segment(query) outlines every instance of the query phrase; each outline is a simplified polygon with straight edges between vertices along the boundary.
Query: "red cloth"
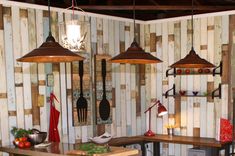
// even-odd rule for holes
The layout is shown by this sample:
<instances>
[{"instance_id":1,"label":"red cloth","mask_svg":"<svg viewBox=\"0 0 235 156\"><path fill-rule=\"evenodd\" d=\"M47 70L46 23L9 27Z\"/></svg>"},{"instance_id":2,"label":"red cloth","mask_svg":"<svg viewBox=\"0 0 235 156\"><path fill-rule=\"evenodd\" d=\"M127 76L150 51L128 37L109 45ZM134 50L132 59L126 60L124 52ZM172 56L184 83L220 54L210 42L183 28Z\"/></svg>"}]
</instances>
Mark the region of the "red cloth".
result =
<instances>
[{"instance_id":1,"label":"red cloth","mask_svg":"<svg viewBox=\"0 0 235 156\"><path fill-rule=\"evenodd\" d=\"M230 124L229 120L221 118L220 121L220 141L223 142L230 142L232 141L232 137L233 127L231 123Z\"/></svg>"},{"instance_id":2,"label":"red cloth","mask_svg":"<svg viewBox=\"0 0 235 156\"><path fill-rule=\"evenodd\" d=\"M49 133L49 141L58 142L60 142L60 138L58 130L58 125L60 113L58 110L57 111L54 105L54 98L59 104L59 102L56 97L52 92L50 95L50 118Z\"/></svg>"}]
</instances>

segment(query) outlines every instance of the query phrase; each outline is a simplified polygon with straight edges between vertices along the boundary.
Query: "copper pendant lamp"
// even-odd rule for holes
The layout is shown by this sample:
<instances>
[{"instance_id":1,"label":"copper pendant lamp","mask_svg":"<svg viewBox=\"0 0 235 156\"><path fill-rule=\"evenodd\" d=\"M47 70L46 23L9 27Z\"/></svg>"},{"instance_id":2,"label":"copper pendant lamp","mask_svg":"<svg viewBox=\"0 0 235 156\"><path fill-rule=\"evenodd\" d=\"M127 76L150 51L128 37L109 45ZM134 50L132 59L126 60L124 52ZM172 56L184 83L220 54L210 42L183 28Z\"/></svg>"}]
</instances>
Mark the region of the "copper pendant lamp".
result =
<instances>
[{"instance_id":1,"label":"copper pendant lamp","mask_svg":"<svg viewBox=\"0 0 235 156\"><path fill-rule=\"evenodd\" d=\"M136 41L135 36L133 41L130 47L124 52L122 52L116 56L110 59L111 63L119 63L136 64L145 64L158 63L162 62L161 60L147 52L144 51L139 45ZM134 28L134 37L135 35L135 0L133 0L133 10Z\"/></svg>"},{"instance_id":2,"label":"copper pendant lamp","mask_svg":"<svg viewBox=\"0 0 235 156\"><path fill-rule=\"evenodd\" d=\"M176 62L169 67L176 68L212 68L216 66L206 60L201 58L199 55L197 55L193 47L193 43L194 39L193 38L194 34L193 25L193 21L194 5L194 0L192 0L192 10L191 19L192 35L192 47L188 55L187 55L182 59Z\"/></svg>"},{"instance_id":3,"label":"copper pendant lamp","mask_svg":"<svg viewBox=\"0 0 235 156\"><path fill-rule=\"evenodd\" d=\"M50 0L48 0L48 4L49 20L49 35L46 40L40 47L33 50L27 54L17 60L17 61L22 62L27 62L46 63L52 63L65 62L69 62L83 60L84 58L71 51L68 49L64 48L57 42L55 40L51 33L51 29L50 10Z\"/></svg>"}]
</instances>

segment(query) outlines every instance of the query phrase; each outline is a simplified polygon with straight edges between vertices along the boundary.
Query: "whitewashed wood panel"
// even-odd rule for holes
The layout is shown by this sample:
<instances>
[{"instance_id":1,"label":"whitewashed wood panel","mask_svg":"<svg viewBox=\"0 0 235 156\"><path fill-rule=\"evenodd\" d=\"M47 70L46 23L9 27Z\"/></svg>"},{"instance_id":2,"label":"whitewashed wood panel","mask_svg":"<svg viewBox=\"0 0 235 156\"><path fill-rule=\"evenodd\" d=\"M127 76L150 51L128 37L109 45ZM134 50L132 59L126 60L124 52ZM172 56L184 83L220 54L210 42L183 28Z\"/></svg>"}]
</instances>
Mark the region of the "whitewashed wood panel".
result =
<instances>
[{"instance_id":1,"label":"whitewashed wood panel","mask_svg":"<svg viewBox=\"0 0 235 156\"><path fill-rule=\"evenodd\" d=\"M212 63L213 65L214 63L214 42L215 44L214 37L214 17L209 17L208 20L208 24L207 22L208 26L208 61ZM212 75L208 75L207 81L210 82L214 81L214 77Z\"/></svg>"},{"instance_id":2,"label":"whitewashed wood panel","mask_svg":"<svg viewBox=\"0 0 235 156\"><path fill-rule=\"evenodd\" d=\"M65 63L60 63L60 72L59 70L60 76L60 82L61 102L61 120L62 128L61 133L62 131L62 137L61 139L63 143L68 143L68 120L67 115L68 117L67 111L68 113L67 106L67 93L65 87L66 89L66 70ZM63 13L58 13L58 23L63 23L64 21L64 17ZM61 45L61 39L60 37L59 42ZM61 33L62 32L59 32L59 36Z\"/></svg>"},{"instance_id":3,"label":"whitewashed wood panel","mask_svg":"<svg viewBox=\"0 0 235 156\"><path fill-rule=\"evenodd\" d=\"M120 40L119 36L120 36L119 30L120 24L118 21L114 21L114 56L118 55L120 52ZM115 97L120 97L120 88L121 90L120 83L120 65L118 64L112 64L112 65L114 69L115 70L111 70L114 71L115 83L113 84L115 87ZM117 127L121 125L121 117L119 112L121 111L120 98L115 98L116 114L116 125Z\"/></svg>"},{"instance_id":4,"label":"whitewashed wood panel","mask_svg":"<svg viewBox=\"0 0 235 156\"><path fill-rule=\"evenodd\" d=\"M195 20L194 18L194 43L193 47L194 45L194 51L195 49L196 53L200 55L200 50L201 52L200 48L201 42L200 43L201 37L201 23L200 19L196 18ZM200 82L201 84L200 79L201 81L200 76L201 75L194 75L193 78L194 86L193 84L193 89L194 91L198 91L199 92L200 90ZM197 93L199 94L201 93Z\"/></svg>"},{"instance_id":5,"label":"whitewashed wood panel","mask_svg":"<svg viewBox=\"0 0 235 156\"><path fill-rule=\"evenodd\" d=\"M229 42L229 16L228 15L224 15L223 17L222 15L222 44L228 44Z\"/></svg>"},{"instance_id":6,"label":"whitewashed wood panel","mask_svg":"<svg viewBox=\"0 0 235 156\"><path fill-rule=\"evenodd\" d=\"M148 78L146 81L151 85L149 91L150 89L150 95L151 93L150 97L151 101L154 99L157 99L157 64L151 64L150 67L150 74L149 72L150 77L148 81ZM157 128L157 109L152 109L152 113L151 122L153 132L156 132ZM150 35L153 34L155 35L155 41L156 39L156 24L151 24L150 27ZM157 55L156 51L151 51L151 55L158 57L155 55ZM151 46L156 46L154 47L158 46L156 44L152 45L150 43L150 49L148 50L151 50ZM150 40L152 39L150 36ZM151 103L151 104L152 105L154 103ZM148 86L147 87L148 89Z\"/></svg>"},{"instance_id":7,"label":"whitewashed wood panel","mask_svg":"<svg viewBox=\"0 0 235 156\"><path fill-rule=\"evenodd\" d=\"M43 101L40 101L42 106L41 108L40 106L40 127L41 131L48 131L48 122L47 118L48 114L47 115L46 98L46 84L42 85L39 85L39 94L43 99ZM43 14L42 10L36 10L36 21L37 37L36 35L37 41L37 47L38 47L42 44L44 40L43 39ZM46 82L45 67L43 63L39 63L38 66L38 80L42 82Z\"/></svg>"},{"instance_id":8,"label":"whitewashed wood panel","mask_svg":"<svg viewBox=\"0 0 235 156\"><path fill-rule=\"evenodd\" d=\"M126 64L125 67L125 88L126 94L125 98L126 104L126 122L127 126L131 126L131 111L132 113L131 106L131 77L130 78L131 70L131 66L130 64ZM129 22L125 22L125 49L127 49L130 45L131 44L130 41L130 24ZM127 134L128 136L131 135L131 130L130 132L127 128Z\"/></svg>"},{"instance_id":9,"label":"whitewashed wood panel","mask_svg":"<svg viewBox=\"0 0 235 156\"><path fill-rule=\"evenodd\" d=\"M162 63L158 63L156 68L157 68L156 82L157 81L156 87L157 93L156 98L162 102L163 102L162 92L163 88L162 83L162 78L164 73L162 69L163 66ZM156 42L156 50L157 56L156 54L157 58L158 58L162 60L162 41L160 38L159 41ZM163 130L163 123L162 118L158 118L156 119L157 121L157 128L156 132L159 134L161 134ZM162 37L162 24L158 23L157 25L156 23L156 37L158 38Z\"/></svg>"},{"instance_id":10,"label":"whitewashed wood panel","mask_svg":"<svg viewBox=\"0 0 235 156\"><path fill-rule=\"evenodd\" d=\"M97 18L96 20L97 34L97 42L96 40L97 44L97 53L99 54L103 54L104 53L103 48L103 32L104 34L103 27L103 20L101 18Z\"/></svg>"},{"instance_id":11,"label":"whitewashed wood panel","mask_svg":"<svg viewBox=\"0 0 235 156\"><path fill-rule=\"evenodd\" d=\"M12 25L15 27L12 29L13 41L13 50L14 58L13 56L14 63L14 67L16 67L21 68L22 66L23 65L15 60L20 57L21 57L21 51L18 49L21 49L20 32L20 18L19 14L20 12L19 7L13 6L11 10L12 12ZM23 81L22 72L15 72L15 82L16 86L15 91L16 89L16 100L17 118L17 127L22 128L24 128L24 119L23 94Z\"/></svg>"},{"instance_id":12,"label":"whitewashed wood panel","mask_svg":"<svg viewBox=\"0 0 235 156\"><path fill-rule=\"evenodd\" d=\"M5 54L6 66L7 90L7 95L8 111L16 111L16 105L15 88L15 84L13 83L15 78L14 73L14 62L12 37L12 27L11 16L5 14L3 18L4 22L4 40ZM17 121L16 116L9 116L8 121L9 119L9 128L8 126L9 131L15 126L16 128L17 124ZM14 138L11 134L10 136L10 140L11 142Z\"/></svg>"},{"instance_id":13,"label":"whitewashed wood panel","mask_svg":"<svg viewBox=\"0 0 235 156\"><path fill-rule=\"evenodd\" d=\"M10 118L8 116L8 109L7 98L6 96L5 98L1 98L0 101L1 105L0 106L0 122L1 134L2 146L7 145L10 143L9 136L9 128L8 130L9 124L9 120L6 119ZM7 87L6 72L5 51L4 34L4 30L0 30L0 68L1 66L0 75L0 82L2 82L2 84L0 86L0 93L5 93L7 97L7 95ZM2 120L5 119L7 120Z\"/></svg>"},{"instance_id":14,"label":"whitewashed wood panel","mask_svg":"<svg viewBox=\"0 0 235 156\"><path fill-rule=\"evenodd\" d=\"M215 18L214 28L215 26L214 35L214 63L217 67L219 65L222 58L221 59L222 47L222 36L221 38L222 32L222 17L220 16L216 17ZM215 119L219 118L221 115L221 108L220 99L216 98L214 99L215 107ZM216 88L218 87L220 82L221 82L221 77L219 76L215 76L214 79L214 87Z\"/></svg>"},{"instance_id":15,"label":"whitewashed wood panel","mask_svg":"<svg viewBox=\"0 0 235 156\"><path fill-rule=\"evenodd\" d=\"M187 136L193 136L193 97L187 97ZM192 25L191 20L188 20L187 23L187 30L189 30L191 31L188 31L187 36L187 52L188 54L191 49L193 45L192 40L192 33L188 33L192 31ZM187 75L187 89L186 93L189 94L191 94L193 90L193 76L191 75Z\"/></svg>"},{"instance_id":16,"label":"whitewashed wood panel","mask_svg":"<svg viewBox=\"0 0 235 156\"><path fill-rule=\"evenodd\" d=\"M73 109L72 100L72 90L71 73L71 63L66 63L66 80L67 92L67 96L68 112L68 135L69 143L75 143L75 128L73 126L73 120L72 116L73 112L72 114Z\"/></svg>"},{"instance_id":17,"label":"whitewashed wood panel","mask_svg":"<svg viewBox=\"0 0 235 156\"><path fill-rule=\"evenodd\" d=\"M151 107L151 89L150 89L152 84L151 83L151 65L147 64L145 66L145 90L146 88L145 92L145 96L141 96L141 98L145 99L145 104L146 110L150 105ZM145 42L143 43L145 43L144 47L146 52L149 52L150 50L150 25L145 25L144 28L145 38ZM146 125L147 129L145 130L148 130L149 124L149 113L150 112L146 113ZM157 117L156 116L156 115L152 108L151 116L151 120ZM156 130L155 123L153 126L151 123L151 128L154 132ZM152 121L151 122L152 124Z\"/></svg>"},{"instance_id":18,"label":"whitewashed wood panel","mask_svg":"<svg viewBox=\"0 0 235 156\"><path fill-rule=\"evenodd\" d=\"M139 90L140 95L141 113L141 117L140 115L141 120L137 120L137 132L141 132L139 133L142 134L145 132L146 132L146 121L147 117L145 113L144 112L146 108L145 101L146 103L145 98L145 94L146 94L145 90L145 86L143 85L140 86L140 92ZM144 25L140 25L140 35L139 33L140 39L140 45L141 47L145 47L145 30Z\"/></svg>"},{"instance_id":19,"label":"whitewashed wood panel","mask_svg":"<svg viewBox=\"0 0 235 156\"><path fill-rule=\"evenodd\" d=\"M227 119L228 119L228 96L229 92L228 94L229 89L228 88L228 84L223 84L221 87L222 94L221 101L221 117Z\"/></svg>"},{"instance_id":20,"label":"whitewashed wood panel","mask_svg":"<svg viewBox=\"0 0 235 156\"><path fill-rule=\"evenodd\" d=\"M187 41L187 22L186 20L182 20L181 23L181 58L184 58L187 53L187 45L186 47ZM181 90L186 90L186 78L185 76L181 76Z\"/></svg>"},{"instance_id":21,"label":"whitewashed wood panel","mask_svg":"<svg viewBox=\"0 0 235 156\"><path fill-rule=\"evenodd\" d=\"M125 87L122 88L121 86L120 96L121 98L120 102L121 108L121 121L122 133L121 131L122 136L125 136L127 132L126 125L127 127L127 117L126 119L127 115L126 106L127 104L125 100L126 98L126 91ZM125 65L120 65L120 85L123 86L125 86L126 77L125 76Z\"/></svg>"},{"instance_id":22,"label":"whitewashed wood panel","mask_svg":"<svg viewBox=\"0 0 235 156\"><path fill-rule=\"evenodd\" d=\"M200 135L201 137L205 137L207 136L206 131L207 133L207 124L206 120L207 114L206 116L207 108L207 101L206 97L202 97L200 103L200 117L201 115L200 124ZM201 46L203 46L207 47L208 43L207 45L208 38L207 40L207 18L202 18L201 21ZM207 91L207 76L205 75L201 75L201 86L200 90L202 94L206 93ZM202 58L207 59L207 48L202 48L199 54Z\"/></svg>"},{"instance_id":23,"label":"whitewashed wood panel","mask_svg":"<svg viewBox=\"0 0 235 156\"><path fill-rule=\"evenodd\" d=\"M108 50L110 55L113 56L115 55L115 50L114 46L115 42L114 35L115 31L114 26L115 22L113 20L109 20L108 23L108 39L109 37L108 43L109 45ZM117 130L116 127L116 109L112 107L112 115L113 121L111 125L111 135L115 136L117 132L115 131ZM113 63L112 66L112 70L111 68L112 73L111 78L112 76L112 92L113 90L116 95L115 87L115 83L116 79L115 74L115 67ZM114 97L112 96L112 98L116 98ZM112 94L112 95L116 96L113 94ZM113 99L112 101L114 101ZM113 103L112 105L114 105Z\"/></svg>"},{"instance_id":24,"label":"whitewashed wood panel","mask_svg":"<svg viewBox=\"0 0 235 156\"><path fill-rule=\"evenodd\" d=\"M207 137L214 138L215 136L215 120L214 107L214 103L210 102L207 102Z\"/></svg>"},{"instance_id":25,"label":"whitewashed wood panel","mask_svg":"<svg viewBox=\"0 0 235 156\"><path fill-rule=\"evenodd\" d=\"M163 63L162 64L163 67L162 71L163 69L162 77L163 77L162 81L167 81L169 84L168 79L165 74L165 72L168 68L169 63L168 65L169 60L168 55L168 23L163 23L162 26L162 57L163 55L162 59ZM167 134L167 130L165 126L168 125L168 114L162 117L163 119L163 134ZM168 103L168 99L165 98L164 97L162 102L164 106L168 109L169 107ZM165 93L170 87L174 87L172 86L168 86L168 84L164 84L163 87L163 88L162 92Z\"/></svg>"}]
</instances>

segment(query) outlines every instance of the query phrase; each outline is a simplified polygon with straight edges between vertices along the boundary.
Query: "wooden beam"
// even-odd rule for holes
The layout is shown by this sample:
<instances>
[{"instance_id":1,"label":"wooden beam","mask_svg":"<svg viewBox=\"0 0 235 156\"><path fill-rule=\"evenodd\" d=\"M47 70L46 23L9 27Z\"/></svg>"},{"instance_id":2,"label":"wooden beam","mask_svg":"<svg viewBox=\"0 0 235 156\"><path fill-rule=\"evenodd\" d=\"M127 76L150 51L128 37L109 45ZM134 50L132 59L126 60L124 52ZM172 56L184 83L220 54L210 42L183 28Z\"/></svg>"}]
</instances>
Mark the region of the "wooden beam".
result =
<instances>
[{"instance_id":1,"label":"wooden beam","mask_svg":"<svg viewBox=\"0 0 235 156\"><path fill-rule=\"evenodd\" d=\"M148 0L156 6L160 6L159 5L156 1L157 0Z\"/></svg>"},{"instance_id":2,"label":"wooden beam","mask_svg":"<svg viewBox=\"0 0 235 156\"><path fill-rule=\"evenodd\" d=\"M136 8L134 9L139 10L183 10L190 10L192 9L191 6L187 5L174 5L176 6L170 5L172 6L168 5L139 5L134 7ZM87 10L133 10L133 6L131 5L114 5L110 6L104 5L81 5L80 8ZM231 10L235 8L232 6L196 6L195 5L194 10L203 10L212 11Z\"/></svg>"},{"instance_id":3,"label":"wooden beam","mask_svg":"<svg viewBox=\"0 0 235 156\"><path fill-rule=\"evenodd\" d=\"M89 0L89 4L96 4L96 0Z\"/></svg>"}]
</instances>

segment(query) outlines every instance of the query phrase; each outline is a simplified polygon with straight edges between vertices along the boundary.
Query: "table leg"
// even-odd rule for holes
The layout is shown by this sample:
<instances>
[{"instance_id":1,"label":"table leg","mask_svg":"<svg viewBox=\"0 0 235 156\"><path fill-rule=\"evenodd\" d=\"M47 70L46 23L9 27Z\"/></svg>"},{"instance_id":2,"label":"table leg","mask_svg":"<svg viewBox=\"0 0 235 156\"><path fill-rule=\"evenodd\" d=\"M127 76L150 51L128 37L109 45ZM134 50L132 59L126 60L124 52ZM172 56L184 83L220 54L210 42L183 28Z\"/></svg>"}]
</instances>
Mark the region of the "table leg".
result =
<instances>
[{"instance_id":1,"label":"table leg","mask_svg":"<svg viewBox=\"0 0 235 156\"><path fill-rule=\"evenodd\" d=\"M153 145L154 146L153 153L154 156L160 156L160 142L154 142Z\"/></svg>"},{"instance_id":2,"label":"table leg","mask_svg":"<svg viewBox=\"0 0 235 156\"><path fill-rule=\"evenodd\" d=\"M230 145L225 145L225 156L229 156L230 154Z\"/></svg>"},{"instance_id":3,"label":"table leg","mask_svg":"<svg viewBox=\"0 0 235 156\"><path fill-rule=\"evenodd\" d=\"M146 143L142 142L140 144L141 146L142 156L145 156L146 153L145 144Z\"/></svg>"},{"instance_id":4,"label":"table leg","mask_svg":"<svg viewBox=\"0 0 235 156\"><path fill-rule=\"evenodd\" d=\"M212 150L212 154L211 152L212 156L216 155L214 156L220 156L220 149L218 148L211 148Z\"/></svg>"}]
</instances>

